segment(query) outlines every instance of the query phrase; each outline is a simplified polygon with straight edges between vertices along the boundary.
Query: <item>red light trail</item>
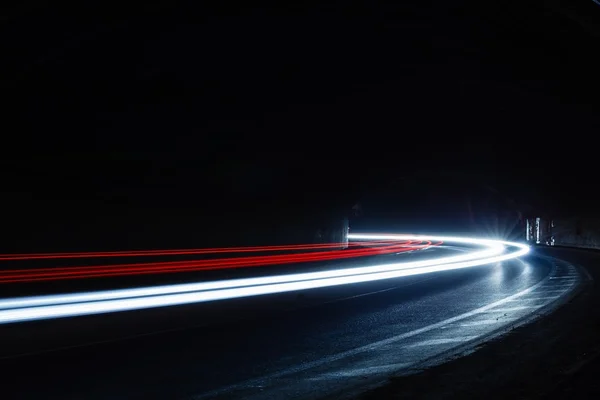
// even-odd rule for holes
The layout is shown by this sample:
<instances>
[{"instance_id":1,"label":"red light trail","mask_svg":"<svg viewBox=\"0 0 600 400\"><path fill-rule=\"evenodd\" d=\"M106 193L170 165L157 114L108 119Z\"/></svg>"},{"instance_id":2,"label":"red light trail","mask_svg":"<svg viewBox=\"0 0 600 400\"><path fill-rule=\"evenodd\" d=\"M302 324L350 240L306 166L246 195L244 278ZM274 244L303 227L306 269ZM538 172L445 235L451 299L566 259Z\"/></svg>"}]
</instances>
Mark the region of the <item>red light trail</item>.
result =
<instances>
[{"instance_id":1,"label":"red light trail","mask_svg":"<svg viewBox=\"0 0 600 400\"><path fill-rule=\"evenodd\" d=\"M23 268L0 271L0 283L34 282L139 275L192 272L279 265L308 262L325 261L403 252L422 249L434 245L438 245L442 242L437 243L408 240L399 242L382 241L361 243L359 248L357 243L350 243L347 250L326 250L340 247L339 243L327 244L248 247L201 249L108 252L72 253L14 254L0 256L0 260L25 260L114 257L204 255L230 253L244 253L313 250L306 253L251 256L245 256L198 260L134 263L93 266L80 266L45 268Z\"/></svg>"},{"instance_id":2,"label":"red light trail","mask_svg":"<svg viewBox=\"0 0 600 400\"><path fill-rule=\"evenodd\" d=\"M316 250L341 247L343 243L328 243L326 244L313 244L291 245L269 246L240 247L218 248L183 249L165 250L114 251L108 252L82 252L60 253L9 254L0 254L0 261L46 259L94 258L107 257L126 257L159 256L194 255L228 253L265 252L308 250ZM374 241L361 244L362 246L367 245L383 244L386 242L378 242ZM349 243L349 247L355 247L359 245L358 243Z\"/></svg>"}]
</instances>

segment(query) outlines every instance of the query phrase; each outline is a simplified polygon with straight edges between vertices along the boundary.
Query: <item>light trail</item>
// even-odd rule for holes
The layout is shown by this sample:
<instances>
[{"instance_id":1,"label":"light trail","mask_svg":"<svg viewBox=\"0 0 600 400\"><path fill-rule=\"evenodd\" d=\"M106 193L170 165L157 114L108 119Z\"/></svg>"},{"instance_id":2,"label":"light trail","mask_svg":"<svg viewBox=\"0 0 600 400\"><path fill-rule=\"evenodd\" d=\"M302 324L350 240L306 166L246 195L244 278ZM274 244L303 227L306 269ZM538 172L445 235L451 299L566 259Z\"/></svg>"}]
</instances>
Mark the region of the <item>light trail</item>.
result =
<instances>
[{"instance_id":1,"label":"light trail","mask_svg":"<svg viewBox=\"0 0 600 400\"><path fill-rule=\"evenodd\" d=\"M393 253L423 249L432 245L438 245L442 242L433 244L429 241L419 242L418 244L412 240L402 241L364 242L368 247L344 250L332 250L308 253L277 255L237 257L232 258L185 261L155 262L120 264L93 266L82 266L43 268L24 268L0 271L0 283L52 281L70 279L83 279L105 277L191 272L237 268L278 265L316 261L324 261L368 256ZM311 248L311 246L299 246L303 248ZM356 247L359 245L354 243L352 247Z\"/></svg>"},{"instance_id":2,"label":"light trail","mask_svg":"<svg viewBox=\"0 0 600 400\"><path fill-rule=\"evenodd\" d=\"M100 252L78 252L56 253L13 254L0 254L0 261L59 259L81 258L122 257L164 256L195 255L228 253L268 252L331 249L342 247L343 243L327 243L325 244L312 244L290 245L266 246L242 247L214 248L186 249L158 250L122 251ZM348 243L350 247L359 245L356 243ZM381 242L372 242L373 245L378 244L384 244Z\"/></svg>"},{"instance_id":3,"label":"light trail","mask_svg":"<svg viewBox=\"0 0 600 400\"><path fill-rule=\"evenodd\" d=\"M143 288L6 299L0 301L0 323L9 323L143 309L238 298L318 288L379 280L486 265L522 256L529 252L529 246L518 243L479 239L416 235L381 235L353 234L348 237L354 240L440 241L480 247L484 250L476 250L456 256L441 257L418 261L382 264L351 268L305 273L176 285L166 285Z\"/></svg>"}]
</instances>

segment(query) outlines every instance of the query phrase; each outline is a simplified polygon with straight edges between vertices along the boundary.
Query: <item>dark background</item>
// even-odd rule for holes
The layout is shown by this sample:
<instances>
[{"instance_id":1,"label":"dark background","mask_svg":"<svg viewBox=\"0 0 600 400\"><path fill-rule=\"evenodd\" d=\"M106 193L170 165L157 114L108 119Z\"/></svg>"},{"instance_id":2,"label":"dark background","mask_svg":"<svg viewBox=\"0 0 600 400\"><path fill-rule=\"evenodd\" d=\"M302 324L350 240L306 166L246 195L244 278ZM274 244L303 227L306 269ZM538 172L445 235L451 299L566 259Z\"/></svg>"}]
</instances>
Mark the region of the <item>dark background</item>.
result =
<instances>
[{"instance_id":1,"label":"dark background","mask_svg":"<svg viewBox=\"0 0 600 400\"><path fill-rule=\"evenodd\" d=\"M251 4L155 0L142 6L92 1L82 5L27 1L2 6L0 88L4 101L1 124L2 249L41 249L198 246L227 242L307 241L309 236L292 233L353 215L350 207L360 202L364 214L388 221L408 220L441 230L499 213L564 215L596 213L599 64L600 8L590 0L475 1L255 2Z\"/></svg>"}]
</instances>

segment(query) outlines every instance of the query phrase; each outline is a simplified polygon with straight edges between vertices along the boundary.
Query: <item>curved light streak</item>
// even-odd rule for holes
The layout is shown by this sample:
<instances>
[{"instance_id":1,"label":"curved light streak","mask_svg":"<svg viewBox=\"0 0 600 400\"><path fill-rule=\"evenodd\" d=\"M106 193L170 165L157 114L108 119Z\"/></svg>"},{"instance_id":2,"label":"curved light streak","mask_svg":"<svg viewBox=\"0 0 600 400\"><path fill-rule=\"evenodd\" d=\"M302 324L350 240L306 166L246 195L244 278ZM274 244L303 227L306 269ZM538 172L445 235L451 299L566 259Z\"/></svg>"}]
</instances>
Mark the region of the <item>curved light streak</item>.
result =
<instances>
[{"instance_id":1,"label":"curved light streak","mask_svg":"<svg viewBox=\"0 0 600 400\"><path fill-rule=\"evenodd\" d=\"M91 266L78 266L46 268L27 268L0 270L0 284L23 282L29 283L33 282L124 276L205 271L278 265L315 261L320 261L342 259L418 250L441 244L429 242L416 244L411 241L387 241L387 243L361 242L363 248L351 249L359 246L354 243L345 250L329 250L318 252L307 252L277 255L245 256L211 259L115 264ZM90 258L94 258L93 254Z\"/></svg>"},{"instance_id":2,"label":"curved light streak","mask_svg":"<svg viewBox=\"0 0 600 400\"><path fill-rule=\"evenodd\" d=\"M44 253L0 254L0 261L32 260L39 259L66 259L73 258L132 257L155 256L193 255L227 253L275 252L288 251L326 249L337 249L344 243L322 243L318 244L284 245L241 247L188 249L121 251L89 252L53 253Z\"/></svg>"},{"instance_id":3,"label":"curved light streak","mask_svg":"<svg viewBox=\"0 0 600 400\"><path fill-rule=\"evenodd\" d=\"M440 241L482 247L484 248L456 256L442 257L409 262L390 263L351 268L304 273L175 285L167 285L142 288L6 299L0 301L0 324L35 320L67 317L151 308L221 300L310 289L387 279L484 265L519 257L529 252L529 246L523 244L482 239L436 236L413 235L350 234L349 240L421 240Z\"/></svg>"}]
</instances>

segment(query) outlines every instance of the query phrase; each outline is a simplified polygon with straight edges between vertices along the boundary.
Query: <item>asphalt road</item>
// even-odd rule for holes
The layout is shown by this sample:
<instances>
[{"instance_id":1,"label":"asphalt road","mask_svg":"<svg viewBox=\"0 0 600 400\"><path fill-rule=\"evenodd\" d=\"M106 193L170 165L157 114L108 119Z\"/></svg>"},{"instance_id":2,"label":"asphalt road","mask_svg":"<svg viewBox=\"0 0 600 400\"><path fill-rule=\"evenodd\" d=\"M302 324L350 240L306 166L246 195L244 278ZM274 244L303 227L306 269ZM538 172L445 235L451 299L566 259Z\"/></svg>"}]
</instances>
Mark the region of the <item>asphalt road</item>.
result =
<instances>
[{"instance_id":1,"label":"asphalt road","mask_svg":"<svg viewBox=\"0 0 600 400\"><path fill-rule=\"evenodd\" d=\"M585 278L576 267L557 259L532 254L524 259L507 261L501 264L383 281L216 303L11 325L0 327L1 343L2 399L210 399L214 398L277 399L338 397L342 394L353 394L380 383L390 376L405 373L440 362L459 351L468 351L487 338L511 328L559 302Z\"/></svg>"}]
</instances>

